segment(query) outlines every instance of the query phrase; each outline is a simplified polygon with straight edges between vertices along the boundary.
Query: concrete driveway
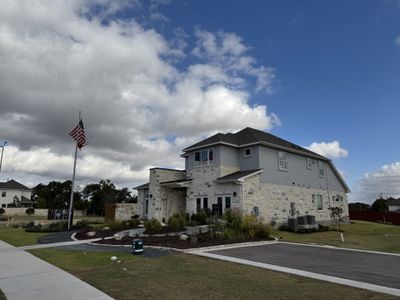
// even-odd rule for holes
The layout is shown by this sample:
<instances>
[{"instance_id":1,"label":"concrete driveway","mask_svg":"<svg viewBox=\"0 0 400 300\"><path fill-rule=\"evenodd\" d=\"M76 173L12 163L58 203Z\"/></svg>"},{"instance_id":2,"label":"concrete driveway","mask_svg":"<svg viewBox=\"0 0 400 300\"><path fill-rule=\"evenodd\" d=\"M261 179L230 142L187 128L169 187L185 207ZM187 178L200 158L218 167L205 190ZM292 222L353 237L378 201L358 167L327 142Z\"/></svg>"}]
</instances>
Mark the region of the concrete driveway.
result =
<instances>
[{"instance_id":1,"label":"concrete driveway","mask_svg":"<svg viewBox=\"0 0 400 300\"><path fill-rule=\"evenodd\" d=\"M206 251L197 254L214 258L227 260L231 261L299 275L348 285L392 294L400 296L400 255L393 255L374 252L358 251L345 249L324 247L281 242L277 242L266 245L218 250Z\"/></svg>"}]
</instances>

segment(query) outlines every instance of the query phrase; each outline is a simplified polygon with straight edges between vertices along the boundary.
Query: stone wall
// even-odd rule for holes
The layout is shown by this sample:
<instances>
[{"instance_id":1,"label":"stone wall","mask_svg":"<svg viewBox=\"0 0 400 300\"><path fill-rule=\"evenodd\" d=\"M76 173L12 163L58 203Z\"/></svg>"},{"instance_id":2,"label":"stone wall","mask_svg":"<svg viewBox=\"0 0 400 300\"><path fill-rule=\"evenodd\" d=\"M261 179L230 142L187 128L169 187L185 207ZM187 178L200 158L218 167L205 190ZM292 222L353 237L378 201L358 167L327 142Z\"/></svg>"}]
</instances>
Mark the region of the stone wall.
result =
<instances>
[{"instance_id":1,"label":"stone wall","mask_svg":"<svg viewBox=\"0 0 400 300\"><path fill-rule=\"evenodd\" d=\"M114 217L115 221L124 221L129 220L131 219L133 215L137 214L137 204L135 203L116 203L115 206L115 215Z\"/></svg>"},{"instance_id":2,"label":"stone wall","mask_svg":"<svg viewBox=\"0 0 400 300\"><path fill-rule=\"evenodd\" d=\"M186 172L176 170L172 170L159 168L150 169L149 192L149 217L158 219L160 222L164 219L167 220L167 208L166 199L170 197L168 195L169 193L165 190L163 191L160 183L178 180L186 179Z\"/></svg>"},{"instance_id":3,"label":"stone wall","mask_svg":"<svg viewBox=\"0 0 400 300\"><path fill-rule=\"evenodd\" d=\"M3 208L5 211L4 216L22 216L27 215L26 213L26 209L28 208ZM33 216L42 216L47 217L48 213L48 209L35 209ZM86 216L86 210L74 210L74 217L79 217Z\"/></svg>"},{"instance_id":4,"label":"stone wall","mask_svg":"<svg viewBox=\"0 0 400 300\"><path fill-rule=\"evenodd\" d=\"M5 211L6 212L2 215L9 216L16 216L27 215L26 213L26 209L28 208L3 208ZM48 209L35 209L34 216L43 216L47 217L48 211Z\"/></svg>"},{"instance_id":5,"label":"stone wall","mask_svg":"<svg viewBox=\"0 0 400 300\"><path fill-rule=\"evenodd\" d=\"M325 189L314 189L305 187L281 185L266 183L260 183L260 176L256 175L246 179L243 185L243 212L249 214L254 212L254 207L258 207L259 216L263 218L265 222L275 221L277 223L286 223L291 214L291 203L294 202L295 211L294 213L296 216L309 214L315 216L317 222L323 223L330 222L330 212L329 207L342 207L343 211L343 216L348 220L349 212L348 214L347 194L342 192L323 190ZM318 211L317 204L317 195L322 195L323 205L323 209ZM333 201L332 196L342 196L343 201ZM315 195L313 200L312 194Z\"/></svg>"},{"instance_id":6,"label":"stone wall","mask_svg":"<svg viewBox=\"0 0 400 300\"><path fill-rule=\"evenodd\" d=\"M191 214L196 212L196 199L199 197L208 197L208 205L211 210L212 204L216 204L217 198L219 196L230 196L232 200L232 208L240 208L241 204L241 187L239 184L231 183L218 183L214 182L217 178L239 171L238 167L230 167L218 165L212 165L208 166L204 166L195 168L190 171L190 175L192 179L192 183L187 187L187 193L186 212Z\"/></svg>"}]
</instances>

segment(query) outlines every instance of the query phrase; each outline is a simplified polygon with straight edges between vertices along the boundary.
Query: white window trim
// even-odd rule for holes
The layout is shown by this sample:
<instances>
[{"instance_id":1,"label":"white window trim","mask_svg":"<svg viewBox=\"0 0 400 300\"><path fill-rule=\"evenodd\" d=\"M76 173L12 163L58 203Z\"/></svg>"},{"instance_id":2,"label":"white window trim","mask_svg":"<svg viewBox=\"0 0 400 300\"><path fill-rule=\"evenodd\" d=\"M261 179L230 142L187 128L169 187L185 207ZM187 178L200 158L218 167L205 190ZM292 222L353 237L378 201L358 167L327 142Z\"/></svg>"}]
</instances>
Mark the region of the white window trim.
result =
<instances>
[{"instance_id":1,"label":"white window trim","mask_svg":"<svg viewBox=\"0 0 400 300\"><path fill-rule=\"evenodd\" d=\"M245 148L244 151L244 157L248 157L246 158L251 157L252 157L252 153L251 148ZM248 155L246 155L246 151L249 150L250 150L250 154Z\"/></svg>"},{"instance_id":2,"label":"white window trim","mask_svg":"<svg viewBox=\"0 0 400 300\"><path fill-rule=\"evenodd\" d=\"M280 171L284 171L287 172L288 170L288 166L287 157L286 157L287 153L282 151L278 151L277 153L278 157L278 168ZM285 158L281 158L280 155L280 153L283 153L285 157ZM283 167L281 166L281 162L285 162L285 167Z\"/></svg>"},{"instance_id":3,"label":"white window trim","mask_svg":"<svg viewBox=\"0 0 400 300\"><path fill-rule=\"evenodd\" d=\"M326 170L325 165L322 161L319 161L318 164L318 171L319 177L324 178L325 178L326 174ZM323 175L321 175L321 170L323 170Z\"/></svg>"},{"instance_id":4,"label":"white window trim","mask_svg":"<svg viewBox=\"0 0 400 300\"><path fill-rule=\"evenodd\" d=\"M312 166L313 162L311 158L307 157L306 160L306 168L310 170L312 170Z\"/></svg>"},{"instance_id":5,"label":"white window trim","mask_svg":"<svg viewBox=\"0 0 400 300\"><path fill-rule=\"evenodd\" d=\"M214 165L215 163L215 149L213 148L209 148L200 150L194 152L194 161L193 166L196 167L201 167L210 165ZM206 163L203 164L202 157L202 153L203 151L207 151L207 159ZM200 157L200 161L195 161L196 153L199 153ZM214 152L213 153L213 159L211 162L209 159L210 151ZM199 164L195 163L198 162Z\"/></svg>"},{"instance_id":6,"label":"white window trim","mask_svg":"<svg viewBox=\"0 0 400 300\"><path fill-rule=\"evenodd\" d=\"M316 199L317 199L316 203L318 212L319 211L322 211L324 206L323 203L323 196L321 195L317 195ZM321 209L319 206L319 198L321 201Z\"/></svg>"}]
</instances>

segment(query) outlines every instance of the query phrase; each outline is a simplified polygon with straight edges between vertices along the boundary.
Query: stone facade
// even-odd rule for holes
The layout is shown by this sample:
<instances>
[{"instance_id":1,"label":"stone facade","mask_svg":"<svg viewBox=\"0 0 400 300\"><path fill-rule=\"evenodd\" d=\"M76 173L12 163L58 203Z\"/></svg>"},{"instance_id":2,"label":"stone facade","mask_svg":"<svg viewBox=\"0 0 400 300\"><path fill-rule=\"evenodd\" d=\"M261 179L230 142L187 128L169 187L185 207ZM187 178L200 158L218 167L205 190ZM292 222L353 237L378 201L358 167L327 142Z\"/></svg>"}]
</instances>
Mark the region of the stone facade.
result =
<instances>
[{"instance_id":1,"label":"stone facade","mask_svg":"<svg viewBox=\"0 0 400 300\"><path fill-rule=\"evenodd\" d=\"M114 220L117 221L123 221L130 220L136 213L137 215L137 204L135 203L116 203L115 206L115 211Z\"/></svg>"},{"instance_id":2,"label":"stone facade","mask_svg":"<svg viewBox=\"0 0 400 300\"><path fill-rule=\"evenodd\" d=\"M241 186L234 183L216 183L215 180L220 177L239 171L239 168L234 168L218 165L212 165L208 166L204 166L192 169L188 174L188 177L192 178L191 184L187 187L187 191L186 212L191 214L196 212L196 199L199 198L207 197L210 210L213 204L216 204L216 200L218 196L231 196L232 202L232 208L238 208L241 206L240 202Z\"/></svg>"},{"instance_id":3,"label":"stone facade","mask_svg":"<svg viewBox=\"0 0 400 300\"><path fill-rule=\"evenodd\" d=\"M276 222L277 224L286 223L288 218L292 216L297 216L309 214L315 216L317 222L324 223L330 221L330 207L342 207L344 219L348 219L347 193L334 191L324 189L314 189L301 186L292 186L273 184L260 182L260 176L256 175L246 179L243 185L243 212L248 214L252 213L256 213L266 222ZM318 209L317 204L317 199L318 195L322 195L322 209ZM332 199L332 197L339 199L339 201Z\"/></svg>"},{"instance_id":4,"label":"stone facade","mask_svg":"<svg viewBox=\"0 0 400 300\"><path fill-rule=\"evenodd\" d=\"M175 213L178 213L185 210L185 194L184 190L163 187L160 183L186 179L186 172L182 171L165 169L158 168L150 169L149 191L148 189L149 197L149 202L148 215L161 221L167 221L170 216ZM141 198L145 198L144 192ZM142 210L143 206L141 206Z\"/></svg>"}]
</instances>

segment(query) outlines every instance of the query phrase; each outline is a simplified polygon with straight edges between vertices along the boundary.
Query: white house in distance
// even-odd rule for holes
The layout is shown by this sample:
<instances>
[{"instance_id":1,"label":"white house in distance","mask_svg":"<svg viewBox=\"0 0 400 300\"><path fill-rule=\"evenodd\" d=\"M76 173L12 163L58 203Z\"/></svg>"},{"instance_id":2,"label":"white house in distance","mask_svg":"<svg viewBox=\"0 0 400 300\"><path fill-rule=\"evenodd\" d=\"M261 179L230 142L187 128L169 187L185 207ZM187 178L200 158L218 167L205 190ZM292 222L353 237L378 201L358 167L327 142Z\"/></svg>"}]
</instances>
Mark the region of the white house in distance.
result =
<instances>
[{"instance_id":1,"label":"white house in distance","mask_svg":"<svg viewBox=\"0 0 400 300\"><path fill-rule=\"evenodd\" d=\"M6 182L0 182L0 207L4 208L10 205L14 205L17 207L32 207L33 203L31 200L31 196L32 190L24 185L14 180L10 180Z\"/></svg>"},{"instance_id":2,"label":"white house in distance","mask_svg":"<svg viewBox=\"0 0 400 300\"><path fill-rule=\"evenodd\" d=\"M329 222L331 218L330 207L339 207L343 209L344 218L348 218L347 194L350 190L330 159L268 133L251 128L246 128L236 133L219 133L184 149L182 156L185 160L185 170L177 170L161 168L150 169L149 183L135 187L138 191L138 213L144 218L155 218L161 221L167 221L169 217L178 212L196 213L202 209L209 209L214 214L222 215L226 209L237 209L246 214L254 214L261 217L265 222L284 223L290 218L305 215L314 215L316 222Z\"/></svg>"}]
</instances>

